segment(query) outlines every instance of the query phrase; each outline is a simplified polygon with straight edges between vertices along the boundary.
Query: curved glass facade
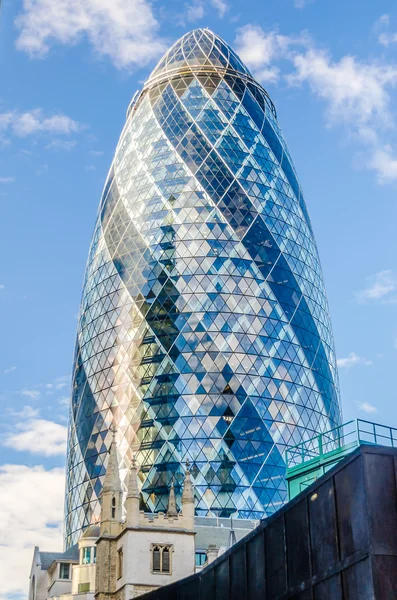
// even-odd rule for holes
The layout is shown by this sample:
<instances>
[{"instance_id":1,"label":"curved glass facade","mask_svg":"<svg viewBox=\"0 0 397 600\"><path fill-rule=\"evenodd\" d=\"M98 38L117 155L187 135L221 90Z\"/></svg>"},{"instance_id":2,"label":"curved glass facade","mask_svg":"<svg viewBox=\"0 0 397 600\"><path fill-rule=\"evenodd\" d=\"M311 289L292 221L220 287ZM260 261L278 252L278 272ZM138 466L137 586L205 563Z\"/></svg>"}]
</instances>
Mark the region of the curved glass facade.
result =
<instances>
[{"instance_id":1,"label":"curved glass facade","mask_svg":"<svg viewBox=\"0 0 397 600\"><path fill-rule=\"evenodd\" d=\"M99 512L98 500L105 471L111 424L116 423L121 474L124 478L133 452L141 468L142 508L154 511L165 510L170 482L174 480L177 493L183 477L183 463L189 459L196 493L197 514L259 518L274 511L286 501L284 448L340 424L337 376L330 320L319 259L302 192L271 101L234 52L210 30L199 29L185 35L166 54L130 107L101 200L86 271L77 337L67 459L66 523L67 545L75 542L79 533Z\"/></svg>"}]
</instances>

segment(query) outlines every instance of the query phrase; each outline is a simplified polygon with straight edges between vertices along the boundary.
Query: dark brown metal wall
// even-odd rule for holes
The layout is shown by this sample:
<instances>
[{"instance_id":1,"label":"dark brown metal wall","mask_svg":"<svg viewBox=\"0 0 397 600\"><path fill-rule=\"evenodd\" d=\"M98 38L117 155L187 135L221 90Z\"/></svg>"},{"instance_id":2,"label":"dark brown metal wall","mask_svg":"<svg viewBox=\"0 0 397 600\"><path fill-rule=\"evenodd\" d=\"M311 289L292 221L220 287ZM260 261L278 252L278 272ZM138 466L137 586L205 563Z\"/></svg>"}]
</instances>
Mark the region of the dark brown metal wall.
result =
<instances>
[{"instance_id":1,"label":"dark brown metal wall","mask_svg":"<svg viewBox=\"0 0 397 600\"><path fill-rule=\"evenodd\" d=\"M303 493L270 518L199 574L143 596L145 600L397 600L397 450L381 447L361 446Z\"/></svg>"}]
</instances>

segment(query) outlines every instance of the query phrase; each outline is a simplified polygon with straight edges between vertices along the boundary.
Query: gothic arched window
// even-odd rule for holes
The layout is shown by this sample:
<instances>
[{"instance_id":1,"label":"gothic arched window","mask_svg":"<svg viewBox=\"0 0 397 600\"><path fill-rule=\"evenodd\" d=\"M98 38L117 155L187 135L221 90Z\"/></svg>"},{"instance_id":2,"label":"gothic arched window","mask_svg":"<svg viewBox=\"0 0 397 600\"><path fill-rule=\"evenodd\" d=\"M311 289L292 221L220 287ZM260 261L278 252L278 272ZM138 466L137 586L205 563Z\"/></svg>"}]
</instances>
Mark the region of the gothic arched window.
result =
<instances>
[{"instance_id":1,"label":"gothic arched window","mask_svg":"<svg viewBox=\"0 0 397 600\"><path fill-rule=\"evenodd\" d=\"M170 545L161 545L157 544L152 546L152 572L155 573L167 574L171 574L171 554L174 548Z\"/></svg>"},{"instance_id":2,"label":"gothic arched window","mask_svg":"<svg viewBox=\"0 0 397 600\"><path fill-rule=\"evenodd\" d=\"M170 573L170 551L168 547L164 547L162 553L162 572L165 573Z\"/></svg>"},{"instance_id":3,"label":"gothic arched window","mask_svg":"<svg viewBox=\"0 0 397 600\"><path fill-rule=\"evenodd\" d=\"M111 515L112 519L114 519L116 515L116 500L114 496L112 499Z\"/></svg>"},{"instance_id":4,"label":"gothic arched window","mask_svg":"<svg viewBox=\"0 0 397 600\"><path fill-rule=\"evenodd\" d=\"M153 558L152 556L153 564L153 572L161 572L161 548L157 546L153 548Z\"/></svg>"}]
</instances>

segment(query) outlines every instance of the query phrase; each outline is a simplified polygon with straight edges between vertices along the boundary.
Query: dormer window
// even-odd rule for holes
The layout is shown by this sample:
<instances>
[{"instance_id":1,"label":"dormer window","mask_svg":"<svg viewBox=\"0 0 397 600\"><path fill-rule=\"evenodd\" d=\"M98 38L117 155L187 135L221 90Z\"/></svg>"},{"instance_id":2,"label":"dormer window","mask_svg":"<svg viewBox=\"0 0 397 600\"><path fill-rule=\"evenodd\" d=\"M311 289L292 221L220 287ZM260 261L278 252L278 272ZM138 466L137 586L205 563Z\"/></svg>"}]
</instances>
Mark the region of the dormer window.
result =
<instances>
[{"instance_id":1,"label":"dormer window","mask_svg":"<svg viewBox=\"0 0 397 600\"><path fill-rule=\"evenodd\" d=\"M111 513L112 519L115 519L116 513L116 501L115 497L112 498L112 502Z\"/></svg>"},{"instance_id":2,"label":"dormer window","mask_svg":"<svg viewBox=\"0 0 397 600\"><path fill-rule=\"evenodd\" d=\"M171 574L171 556L173 549L172 545L152 544L151 553L152 559L152 563L151 567L153 573L162 574Z\"/></svg>"}]
</instances>

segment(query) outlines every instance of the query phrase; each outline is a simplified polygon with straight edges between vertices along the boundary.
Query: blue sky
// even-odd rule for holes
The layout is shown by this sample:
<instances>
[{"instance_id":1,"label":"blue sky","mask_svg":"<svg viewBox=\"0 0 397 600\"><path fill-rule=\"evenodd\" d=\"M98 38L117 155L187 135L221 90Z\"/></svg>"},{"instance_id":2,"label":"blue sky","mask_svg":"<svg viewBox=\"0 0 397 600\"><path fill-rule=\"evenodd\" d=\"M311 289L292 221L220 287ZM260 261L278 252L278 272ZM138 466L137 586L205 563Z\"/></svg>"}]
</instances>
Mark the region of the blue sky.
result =
<instances>
[{"instance_id":1,"label":"blue sky","mask_svg":"<svg viewBox=\"0 0 397 600\"><path fill-rule=\"evenodd\" d=\"M4 0L0 25L0 243L1 247L0 294L2 343L0 349L0 486L3 491L0 530L13 526L16 538L0 549L0 600L25 596L32 543L47 549L60 549L65 439L67 408L78 309L86 259L101 191L132 95L140 88L163 51L187 30L200 26L210 27L236 49L271 96L303 186L320 253L330 305L340 370L344 419L362 417L397 427L397 406L394 379L397 354L397 234L397 143L395 126L397 110L397 7L393 1L343 0L170 0L149 2L142 0Z\"/></svg>"}]
</instances>

